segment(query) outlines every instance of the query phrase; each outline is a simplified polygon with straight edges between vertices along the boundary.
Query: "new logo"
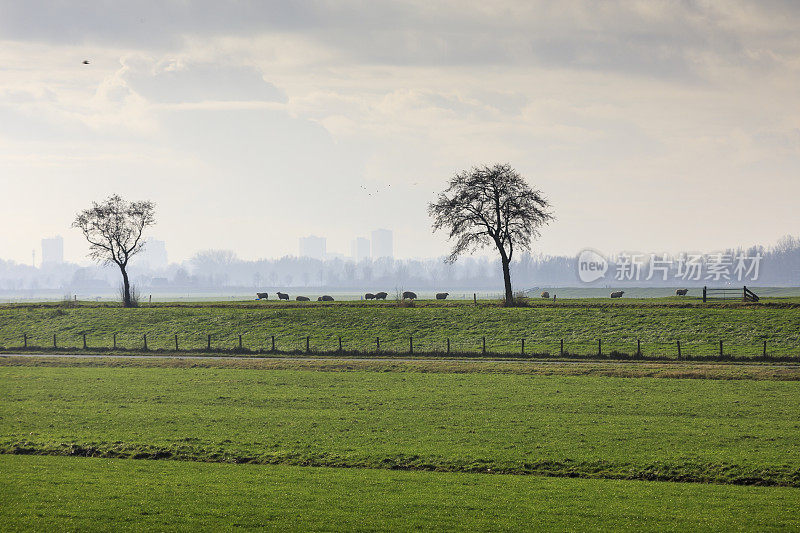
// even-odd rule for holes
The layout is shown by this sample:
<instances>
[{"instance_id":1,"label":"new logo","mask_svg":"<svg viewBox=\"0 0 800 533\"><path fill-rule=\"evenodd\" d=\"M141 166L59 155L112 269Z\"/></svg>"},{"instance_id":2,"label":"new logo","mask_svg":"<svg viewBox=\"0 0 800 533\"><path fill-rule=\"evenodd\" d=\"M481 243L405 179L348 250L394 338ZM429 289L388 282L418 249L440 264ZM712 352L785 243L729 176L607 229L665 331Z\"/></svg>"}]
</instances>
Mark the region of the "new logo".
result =
<instances>
[{"instance_id":1,"label":"new logo","mask_svg":"<svg viewBox=\"0 0 800 533\"><path fill-rule=\"evenodd\" d=\"M585 249L578 256L578 271L579 279L585 283L589 283L601 278L604 276L608 269L608 263L605 257L595 250Z\"/></svg>"}]
</instances>

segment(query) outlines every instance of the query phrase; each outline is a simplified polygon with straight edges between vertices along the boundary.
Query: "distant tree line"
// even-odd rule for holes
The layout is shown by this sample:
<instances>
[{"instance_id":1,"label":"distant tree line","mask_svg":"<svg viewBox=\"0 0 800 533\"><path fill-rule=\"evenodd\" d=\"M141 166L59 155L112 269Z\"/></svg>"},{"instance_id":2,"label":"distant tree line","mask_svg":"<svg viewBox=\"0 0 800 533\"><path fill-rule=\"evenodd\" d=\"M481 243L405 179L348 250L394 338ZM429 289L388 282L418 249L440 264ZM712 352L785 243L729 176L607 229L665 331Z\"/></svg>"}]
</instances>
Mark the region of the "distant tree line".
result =
<instances>
[{"instance_id":1,"label":"distant tree line","mask_svg":"<svg viewBox=\"0 0 800 533\"><path fill-rule=\"evenodd\" d=\"M347 290L392 289L398 287L423 290L464 289L503 291L504 285L500 261L481 257L464 257L449 265L443 258L395 260L387 259L355 261L336 259L324 261L308 258L288 256L277 259L243 260L228 250L207 250L198 253L189 260L160 269L153 269L133 259L130 266L131 279L137 286L168 290L217 289L236 287L246 288L325 287ZM37 267L0 259L0 291L17 291L41 289L76 290L115 290L119 283L119 270L114 266L81 266L69 263ZM538 255L523 253L510 263L516 289L539 287L578 285L576 257ZM786 235L771 247L757 246L741 250L731 249L722 252L730 254L763 255L757 285L800 286L800 238ZM675 286L674 279L663 282L657 277L645 284Z\"/></svg>"}]
</instances>

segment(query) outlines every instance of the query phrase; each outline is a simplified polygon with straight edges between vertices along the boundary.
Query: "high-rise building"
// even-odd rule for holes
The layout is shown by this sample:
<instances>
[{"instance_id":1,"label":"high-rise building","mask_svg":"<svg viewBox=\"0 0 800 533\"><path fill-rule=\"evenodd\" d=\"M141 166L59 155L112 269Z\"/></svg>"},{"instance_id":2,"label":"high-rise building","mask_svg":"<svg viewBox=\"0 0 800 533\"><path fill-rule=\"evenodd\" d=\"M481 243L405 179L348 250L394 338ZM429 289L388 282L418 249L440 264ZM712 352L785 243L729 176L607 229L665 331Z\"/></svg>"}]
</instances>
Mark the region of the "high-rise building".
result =
<instances>
[{"instance_id":1,"label":"high-rise building","mask_svg":"<svg viewBox=\"0 0 800 533\"><path fill-rule=\"evenodd\" d=\"M370 257L370 242L368 238L358 237L351 242L351 255L354 261L359 262Z\"/></svg>"},{"instance_id":2,"label":"high-rise building","mask_svg":"<svg viewBox=\"0 0 800 533\"><path fill-rule=\"evenodd\" d=\"M51 238L45 238L41 240L42 254L42 264L59 264L64 262L64 255L63 238L60 236L56 236Z\"/></svg>"},{"instance_id":3,"label":"high-rise building","mask_svg":"<svg viewBox=\"0 0 800 533\"><path fill-rule=\"evenodd\" d=\"M137 257L137 263L142 264L146 264L149 269L162 269L168 267L168 258L165 241L153 239L147 239L147 240L143 249Z\"/></svg>"},{"instance_id":4,"label":"high-rise building","mask_svg":"<svg viewBox=\"0 0 800 533\"><path fill-rule=\"evenodd\" d=\"M306 257L323 260L326 256L326 237L310 236L299 238L299 257Z\"/></svg>"},{"instance_id":5,"label":"high-rise building","mask_svg":"<svg viewBox=\"0 0 800 533\"><path fill-rule=\"evenodd\" d=\"M393 257L393 238L392 231L384 229L377 229L371 232L372 256L374 258Z\"/></svg>"}]
</instances>

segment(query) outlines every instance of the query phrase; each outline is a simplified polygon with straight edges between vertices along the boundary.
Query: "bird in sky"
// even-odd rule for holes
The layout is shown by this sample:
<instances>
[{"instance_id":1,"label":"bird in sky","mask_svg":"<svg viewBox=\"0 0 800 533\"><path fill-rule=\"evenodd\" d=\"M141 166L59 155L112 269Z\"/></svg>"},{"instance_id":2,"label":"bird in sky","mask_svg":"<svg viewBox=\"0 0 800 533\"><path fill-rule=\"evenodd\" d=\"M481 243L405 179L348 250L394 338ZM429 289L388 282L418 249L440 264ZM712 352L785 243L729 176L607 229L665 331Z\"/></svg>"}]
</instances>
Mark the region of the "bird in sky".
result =
<instances>
[{"instance_id":1,"label":"bird in sky","mask_svg":"<svg viewBox=\"0 0 800 533\"><path fill-rule=\"evenodd\" d=\"M90 61L88 60L83 60L82 64L83 63L85 65L91 64L90 63Z\"/></svg>"}]
</instances>

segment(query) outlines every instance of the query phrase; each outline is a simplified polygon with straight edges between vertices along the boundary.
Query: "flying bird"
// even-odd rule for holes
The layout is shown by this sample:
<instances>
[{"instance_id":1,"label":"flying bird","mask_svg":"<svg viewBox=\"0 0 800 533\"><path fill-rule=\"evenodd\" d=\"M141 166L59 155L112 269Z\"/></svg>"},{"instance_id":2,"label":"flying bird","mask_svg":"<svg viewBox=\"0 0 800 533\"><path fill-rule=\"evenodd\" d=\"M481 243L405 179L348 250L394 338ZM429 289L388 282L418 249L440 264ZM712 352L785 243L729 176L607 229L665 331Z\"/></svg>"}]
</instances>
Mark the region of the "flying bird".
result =
<instances>
[{"instance_id":1,"label":"flying bird","mask_svg":"<svg viewBox=\"0 0 800 533\"><path fill-rule=\"evenodd\" d=\"M88 60L83 60L82 64L83 63L85 65L91 64L90 63L90 61Z\"/></svg>"}]
</instances>

